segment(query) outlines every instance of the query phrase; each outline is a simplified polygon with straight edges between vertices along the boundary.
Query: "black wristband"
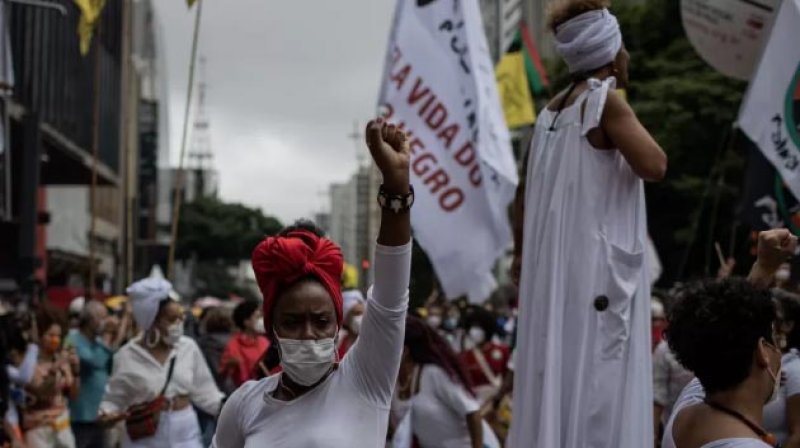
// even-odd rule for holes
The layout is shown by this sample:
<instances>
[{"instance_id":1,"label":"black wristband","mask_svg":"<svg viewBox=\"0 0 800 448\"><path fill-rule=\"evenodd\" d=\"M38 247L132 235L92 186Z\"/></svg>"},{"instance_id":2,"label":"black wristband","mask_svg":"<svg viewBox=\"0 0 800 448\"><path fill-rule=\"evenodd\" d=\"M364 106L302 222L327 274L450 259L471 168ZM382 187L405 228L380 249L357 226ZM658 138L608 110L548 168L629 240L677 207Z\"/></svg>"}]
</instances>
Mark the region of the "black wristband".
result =
<instances>
[{"instance_id":1,"label":"black wristband","mask_svg":"<svg viewBox=\"0 0 800 448\"><path fill-rule=\"evenodd\" d=\"M377 199L381 208L399 215L408 212L414 204L415 199L413 186L409 186L409 194L397 195L388 193L383 185L381 185L379 191Z\"/></svg>"}]
</instances>

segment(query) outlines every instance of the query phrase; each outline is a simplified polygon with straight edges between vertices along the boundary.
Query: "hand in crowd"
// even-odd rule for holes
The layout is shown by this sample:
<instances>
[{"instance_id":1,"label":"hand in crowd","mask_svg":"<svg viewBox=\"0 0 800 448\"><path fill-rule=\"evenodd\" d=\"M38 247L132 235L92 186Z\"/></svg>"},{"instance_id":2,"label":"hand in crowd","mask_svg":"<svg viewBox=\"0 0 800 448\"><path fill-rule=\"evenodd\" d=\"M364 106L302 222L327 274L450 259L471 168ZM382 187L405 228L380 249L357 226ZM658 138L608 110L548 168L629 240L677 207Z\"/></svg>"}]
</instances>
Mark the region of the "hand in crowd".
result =
<instances>
[{"instance_id":1,"label":"hand in crowd","mask_svg":"<svg viewBox=\"0 0 800 448\"><path fill-rule=\"evenodd\" d=\"M717 274L717 278L721 280L727 278L731 276L736 265L736 261L734 257L730 257L726 260L725 264L721 265L719 269Z\"/></svg>"},{"instance_id":2,"label":"hand in crowd","mask_svg":"<svg viewBox=\"0 0 800 448\"><path fill-rule=\"evenodd\" d=\"M757 259L751 270L748 278L750 282L761 287L768 287L772 285L775 273L783 263L789 260L795 254L798 242L798 238L786 229L775 229L767 231L761 232L758 238L757 253Z\"/></svg>"},{"instance_id":3,"label":"hand in crowd","mask_svg":"<svg viewBox=\"0 0 800 448\"><path fill-rule=\"evenodd\" d=\"M80 359L74 346L69 348L65 350L64 356L68 363L71 372L75 375L79 374L80 368Z\"/></svg>"},{"instance_id":4,"label":"hand in crowd","mask_svg":"<svg viewBox=\"0 0 800 448\"><path fill-rule=\"evenodd\" d=\"M113 413L105 413L101 412L97 419L97 423L102 426L106 427L110 427L123 420L127 417L127 413L123 412Z\"/></svg>"},{"instance_id":5,"label":"hand in crowd","mask_svg":"<svg viewBox=\"0 0 800 448\"><path fill-rule=\"evenodd\" d=\"M786 229L774 229L759 233L757 251L757 262L766 270L774 272L780 267L780 265L790 259L794 255L797 248L798 238Z\"/></svg>"}]
</instances>

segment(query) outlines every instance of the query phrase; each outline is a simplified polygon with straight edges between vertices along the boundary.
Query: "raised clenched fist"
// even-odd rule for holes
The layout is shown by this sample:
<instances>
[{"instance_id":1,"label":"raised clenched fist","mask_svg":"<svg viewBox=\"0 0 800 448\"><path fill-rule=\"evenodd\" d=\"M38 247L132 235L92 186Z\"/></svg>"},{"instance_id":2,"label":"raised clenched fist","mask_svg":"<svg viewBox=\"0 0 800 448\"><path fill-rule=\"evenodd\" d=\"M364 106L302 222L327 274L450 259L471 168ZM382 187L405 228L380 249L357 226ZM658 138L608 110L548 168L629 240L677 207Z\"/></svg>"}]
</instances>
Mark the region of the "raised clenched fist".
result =
<instances>
[{"instance_id":1,"label":"raised clenched fist","mask_svg":"<svg viewBox=\"0 0 800 448\"><path fill-rule=\"evenodd\" d=\"M369 121L366 130L366 143L375 162L383 176L384 188L391 194L408 194L410 182L409 177L410 154L408 137L405 132L392 125L380 119Z\"/></svg>"},{"instance_id":2,"label":"raised clenched fist","mask_svg":"<svg viewBox=\"0 0 800 448\"><path fill-rule=\"evenodd\" d=\"M781 264L793 257L797 248L798 238L786 229L774 229L759 233L757 251L757 263L767 270L772 271L777 271Z\"/></svg>"}]
</instances>

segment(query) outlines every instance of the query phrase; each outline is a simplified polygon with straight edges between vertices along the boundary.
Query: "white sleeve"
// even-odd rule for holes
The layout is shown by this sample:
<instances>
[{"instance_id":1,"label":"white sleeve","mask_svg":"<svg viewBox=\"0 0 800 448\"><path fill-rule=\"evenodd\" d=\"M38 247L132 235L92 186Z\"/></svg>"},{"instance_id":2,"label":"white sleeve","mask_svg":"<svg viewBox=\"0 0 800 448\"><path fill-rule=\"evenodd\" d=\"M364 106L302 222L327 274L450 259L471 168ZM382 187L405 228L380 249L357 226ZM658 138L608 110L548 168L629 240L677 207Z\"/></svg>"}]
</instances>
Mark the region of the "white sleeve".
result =
<instances>
[{"instance_id":1,"label":"white sleeve","mask_svg":"<svg viewBox=\"0 0 800 448\"><path fill-rule=\"evenodd\" d=\"M786 396L789 397L800 394L800 359L793 358L790 362L786 363L783 368L785 379Z\"/></svg>"},{"instance_id":2,"label":"white sleeve","mask_svg":"<svg viewBox=\"0 0 800 448\"><path fill-rule=\"evenodd\" d=\"M114 355L112 373L106 385L105 392L99 407L99 413L115 413L120 412L126 409L131 405L139 403L131 400L142 391L137 392L137 388L130 380L124 369L124 365L131 362L128 355L129 351L125 346Z\"/></svg>"},{"instance_id":3,"label":"white sleeve","mask_svg":"<svg viewBox=\"0 0 800 448\"><path fill-rule=\"evenodd\" d=\"M187 342L191 344L191 349L192 362L194 366L194 379L191 397L192 403L209 415L214 416L218 415L224 394L220 391L198 346L194 340L187 338Z\"/></svg>"},{"instance_id":4,"label":"white sleeve","mask_svg":"<svg viewBox=\"0 0 800 448\"><path fill-rule=\"evenodd\" d=\"M244 432L242 429L242 424L244 417L242 410L242 403L249 397L251 388L258 384L257 382L247 382L231 394L227 401L223 405L218 418L216 429L210 448L240 448L244 446L245 442Z\"/></svg>"},{"instance_id":5,"label":"white sleeve","mask_svg":"<svg viewBox=\"0 0 800 448\"><path fill-rule=\"evenodd\" d=\"M4 418L7 423L13 426L19 425L19 416L18 411L16 406L13 402L9 402L7 410Z\"/></svg>"},{"instance_id":6,"label":"white sleeve","mask_svg":"<svg viewBox=\"0 0 800 448\"><path fill-rule=\"evenodd\" d=\"M375 263L375 283L369 293L361 330L358 340L348 353L342 364L343 373L354 379L356 387L369 402L384 407L390 406L402 354L406 315L408 304L408 289L410 277L412 242L404 246L390 247L380 245L376 246Z\"/></svg>"},{"instance_id":7,"label":"white sleeve","mask_svg":"<svg viewBox=\"0 0 800 448\"><path fill-rule=\"evenodd\" d=\"M33 377L38 360L39 348L37 344L28 344L23 360L18 368L9 365L7 368L9 379L13 382L19 385L26 385L30 383Z\"/></svg>"},{"instance_id":8,"label":"white sleeve","mask_svg":"<svg viewBox=\"0 0 800 448\"><path fill-rule=\"evenodd\" d=\"M427 375L423 375L423 381L430 380L435 395L452 410L458 415L466 416L480 410L480 406L477 400L460 384L450 378L444 370L436 366L426 366L425 368Z\"/></svg>"}]
</instances>

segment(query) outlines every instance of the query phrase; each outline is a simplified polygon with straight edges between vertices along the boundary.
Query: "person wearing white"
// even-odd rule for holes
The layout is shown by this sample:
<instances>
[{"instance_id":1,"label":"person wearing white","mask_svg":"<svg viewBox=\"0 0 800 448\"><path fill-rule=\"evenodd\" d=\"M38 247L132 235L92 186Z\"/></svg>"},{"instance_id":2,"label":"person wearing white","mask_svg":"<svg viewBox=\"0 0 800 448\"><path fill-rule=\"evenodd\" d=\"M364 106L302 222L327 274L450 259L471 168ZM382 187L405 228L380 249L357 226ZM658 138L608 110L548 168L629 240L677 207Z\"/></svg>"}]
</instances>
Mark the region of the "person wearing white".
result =
<instances>
[{"instance_id":1,"label":"person wearing white","mask_svg":"<svg viewBox=\"0 0 800 448\"><path fill-rule=\"evenodd\" d=\"M376 448L385 444L390 405L403 347L403 335L408 302L411 257L410 206L413 201L409 184L409 149L406 135L394 127L378 121L368 123L366 135L368 146L384 180L381 195L383 210L374 266L374 285L369 293L359 339L342 361L336 364L335 339L343 321L342 299L340 281L343 265L341 250L308 225L299 224L261 242L253 252L252 263L264 301L264 320L268 335L279 348L282 372L261 380L246 383L229 398L222 411L212 446L216 448L253 448L267 446L274 448L324 447L329 448Z\"/></svg>"},{"instance_id":2,"label":"person wearing white","mask_svg":"<svg viewBox=\"0 0 800 448\"><path fill-rule=\"evenodd\" d=\"M689 286L672 308L667 336L670 347L683 366L697 375L681 394L666 426L662 444L664 448L686 447L715 448L759 448L775 446L778 439L763 428L764 405L775 400L780 390L782 348L786 343L778 310L767 289L778 266L797 248L797 238L784 228L759 234L758 257L748 280L733 278L700 282Z\"/></svg>"},{"instance_id":3,"label":"person wearing white","mask_svg":"<svg viewBox=\"0 0 800 448\"><path fill-rule=\"evenodd\" d=\"M800 353L796 347L800 347L800 296L780 290L774 290L773 294L778 301L782 316L782 322L781 329L786 332L786 344L781 364L783 374L781 388L776 399L764 408L764 429L774 435L783 448L795 448L800 447ZM782 281L780 277L783 266L776 273L775 277L778 282Z\"/></svg>"},{"instance_id":4,"label":"person wearing white","mask_svg":"<svg viewBox=\"0 0 800 448\"><path fill-rule=\"evenodd\" d=\"M775 446L777 439L761 426L765 403L776 400L780 391L780 347L786 344L786 335L781 327L780 314L766 289L773 283L775 273L783 261L794 254L798 241L787 229L776 229L759 233L756 262L751 269L747 282L737 279L691 285L673 307L668 338L669 345L679 362L697 375L682 391L666 424L661 446L667 448L686 446L705 448L759 448ZM715 391L708 396L704 383Z\"/></svg>"},{"instance_id":5,"label":"person wearing white","mask_svg":"<svg viewBox=\"0 0 800 448\"><path fill-rule=\"evenodd\" d=\"M127 289L136 323L145 331L122 347L114 356L112 373L99 410L100 421L107 423L124 420L126 412L131 406L155 400L166 383L164 395L168 402L168 408L161 412L157 430L153 436L132 440L126 431L122 441L123 448L201 448L201 435L196 413L192 405L213 416L218 415L224 396L217 387L206 361L195 341L183 335L183 315L180 306L169 298L170 283L162 279L144 279L133 284ZM171 377L167 383L168 372L173 361L175 366Z\"/></svg>"},{"instance_id":6,"label":"person wearing white","mask_svg":"<svg viewBox=\"0 0 800 448\"><path fill-rule=\"evenodd\" d=\"M800 357L798 357L797 351L793 349L790 353L785 354L782 359L782 371L786 380L774 401L766 405L763 412L764 429L775 436L776 440L784 447L791 446L786 444L788 437L786 423L786 398L800 394ZM661 446L663 448L676 448L672 433L673 420L682 409L705 402L706 394L698 379L695 378L689 382L680 394L674 405L674 411L667 424ZM718 441L703 447L762 447L770 445L751 438L743 439L730 439L726 441Z\"/></svg>"},{"instance_id":7,"label":"person wearing white","mask_svg":"<svg viewBox=\"0 0 800 448\"><path fill-rule=\"evenodd\" d=\"M422 320L409 316L406 324L405 345L398 378L398 386L392 402L391 419L393 448L410 448L415 437L421 448L463 448L491 446L500 446L490 427L483 423L480 413L480 405L474 391L466 386L470 378L455 352L450 349L448 342Z\"/></svg>"},{"instance_id":8,"label":"person wearing white","mask_svg":"<svg viewBox=\"0 0 800 448\"><path fill-rule=\"evenodd\" d=\"M516 252L521 264L519 311L513 404L514 415L508 442L512 448L537 447L581 448L585 447L638 448L653 444L650 314L650 283L646 263L647 227L643 180L659 181L666 172L666 156L615 89L626 86L628 57L616 19L599 0L560 3L551 11L550 26L555 34L556 48L567 64L574 81L566 92L557 96L539 115L529 151L525 184L518 189L516 220L524 215L524 225L514 226L522 232L514 239L523 249Z\"/></svg>"}]
</instances>

